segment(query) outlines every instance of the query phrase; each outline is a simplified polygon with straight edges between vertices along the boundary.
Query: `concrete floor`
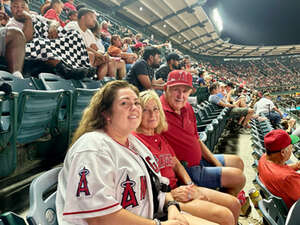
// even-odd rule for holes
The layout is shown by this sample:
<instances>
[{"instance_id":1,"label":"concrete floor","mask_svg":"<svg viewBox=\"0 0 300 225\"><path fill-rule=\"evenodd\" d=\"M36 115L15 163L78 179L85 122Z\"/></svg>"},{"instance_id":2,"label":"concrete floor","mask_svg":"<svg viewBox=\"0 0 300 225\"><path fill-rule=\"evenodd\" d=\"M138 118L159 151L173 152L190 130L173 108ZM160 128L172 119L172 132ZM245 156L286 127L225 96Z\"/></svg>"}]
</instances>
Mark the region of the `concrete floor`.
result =
<instances>
[{"instance_id":1,"label":"concrete floor","mask_svg":"<svg viewBox=\"0 0 300 225\"><path fill-rule=\"evenodd\" d=\"M246 184L244 190L247 196L250 189L255 187L252 182L256 175L256 171L252 167L254 160L251 154L252 150L251 144L252 144L250 137L250 131L246 131L242 132L237 132L234 134L228 134L223 136L225 136L220 142L217 149L217 153L228 154L236 154L241 157L243 161L245 166L244 173L246 177ZM251 212L248 217L240 217L239 222L243 225L257 225L262 224L262 217L260 217L250 200L251 208Z\"/></svg>"}]
</instances>

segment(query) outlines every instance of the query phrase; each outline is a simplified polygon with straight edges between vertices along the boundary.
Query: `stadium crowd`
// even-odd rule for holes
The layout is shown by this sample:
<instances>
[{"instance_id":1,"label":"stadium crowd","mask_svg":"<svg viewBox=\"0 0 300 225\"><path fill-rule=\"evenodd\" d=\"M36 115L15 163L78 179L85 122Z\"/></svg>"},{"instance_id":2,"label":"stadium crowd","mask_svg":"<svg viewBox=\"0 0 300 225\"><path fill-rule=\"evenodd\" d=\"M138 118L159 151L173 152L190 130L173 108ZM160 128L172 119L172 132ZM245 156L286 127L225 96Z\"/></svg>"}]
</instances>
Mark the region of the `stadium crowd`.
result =
<instances>
[{"instance_id":1,"label":"stadium crowd","mask_svg":"<svg viewBox=\"0 0 300 225\"><path fill-rule=\"evenodd\" d=\"M212 224L233 225L238 223L241 205L237 197L245 185L244 164L240 157L233 155L216 155L200 140L197 128L197 121L193 108L188 102L189 96L195 94L197 87L206 87L210 95L208 101L214 105L216 110L225 112L229 108L228 117L238 119L237 126L248 131L250 119L261 121L269 119L275 128L284 128L282 121L283 114L272 100L270 93L259 94L255 89L264 87L288 85L290 89L300 85L300 58L281 58L235 62L192 62L191 58L173 49L170 42L158 43L146 39L139 33L135 34L129 29L120 26L120 33L112 32L110 21L98 21L98 13L82 4L76 6L72 0L64 3L60 0L45 1L39 12L30 11L27 0L11 0L2 2L0 37L0 55L5 58L10 74L19 78L37 75L23 71L24 61L43 62L39 72L52 72L66 79L80 80L87 77L98 80L111 76L116 80L107 84L96 93L84 113L80 124L73 137L73 141L65 159L63 169L59 176L57 196L57 208L59 224L87 224L108 223L172 225L177 224ZM286 122L289 134L295 131L295 124ZM60 16L63 13L68 15L68 20L63 21ZM145 183L151 183L152 190L147 190ZM282 148L290 147L292 141L288 141ZM279 149L269 148L277 154ZM168 216L160 220L166 211Z\"/></svg>"}]
</instances>

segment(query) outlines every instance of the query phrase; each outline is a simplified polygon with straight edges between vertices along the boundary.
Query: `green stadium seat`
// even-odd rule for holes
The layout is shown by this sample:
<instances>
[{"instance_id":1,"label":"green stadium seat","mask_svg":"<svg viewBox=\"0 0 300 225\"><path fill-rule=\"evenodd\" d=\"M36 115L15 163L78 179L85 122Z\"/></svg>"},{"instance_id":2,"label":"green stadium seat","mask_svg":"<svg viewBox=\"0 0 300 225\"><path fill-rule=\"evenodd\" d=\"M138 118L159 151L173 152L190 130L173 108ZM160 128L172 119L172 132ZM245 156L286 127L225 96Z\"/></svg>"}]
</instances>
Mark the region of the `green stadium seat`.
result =
<instances>
[{"instance_id":1,"label":"green stadium seat","mask_svg":"<svg viewBox=\"0 0 300 225\"><path fill-rule=\"evenodd\" d=\"M53 133L52 131L56 129L56 124L57 112L61 99L62 91L44 91L36 90L31 78L21 79L15 77L8 73L4 73L0 72L0 79L11 85L13 93L10 97L10 101L4 101L0 104L1 110L1 128L2 126L0 142L3 149L0 154L1 168L0 173L0 177L4 177L13 172L16 167L17 161L16 144L26 144L34 142L40 138L51 137Z\"/></svg>"},{"instance_id":2,"label":"green stadium seat","mask_svg":"<svg viewBox=\"0 0 300 225\"><path fill-rule=\"evenodd\" d=\"M272 198L273 199L273 203L275 204L278 211L283 217L285 220L288 213L288 209L285 203L281 197L276 196L271 193L261 181L259 178L258 174L255 179L255 183L259 186L261 195L263 198L268 199Z\"/></svg>"},{"instance_id":3,"label":"green stadium seat","mask_svg":"<svg viewBox=\"0 0 300 225\"><path fill-rule=\"evenodd\" d=\"M71 134L78 126L80 120L83 112L92 97L98 89L76 88L72 80L66 80L58 76L52 74L46 73L41 73L39 76L46 90L55 90L62 89L65 91L66 97L61 111L59 121L60 119L60 129L67 133L68 141L70 143ZM82 86L91 85L95 85L90 83L93 83L86 80L81 81ZM100 87L100 83L96 81L96 87Z\"/></svg>"},{"instance_id":4,"label":"green stadium seat","mask_svg":"<svg viewBox=\"0 0 300 225\"><path fill-rule=\"evenodd\" d=\"M0 225L26 225L26 223L24 219L18 215L12 212L6 212L0 215Z\"/></svg>"},{"instance_id":5,"label":"green stadium seat","mask_svg":"<svg viewBox=\"0 0 300 225\"><path fill-rule=\"evenodd\" d=\"M261 212L263 216L264 220L264 224L273 225L283 225L285 224L285 220L286 218L282 215L278 209L273 197L269 199L264 199L260 201L259 201L258 205Z\"/></svg>"}]
</instances>

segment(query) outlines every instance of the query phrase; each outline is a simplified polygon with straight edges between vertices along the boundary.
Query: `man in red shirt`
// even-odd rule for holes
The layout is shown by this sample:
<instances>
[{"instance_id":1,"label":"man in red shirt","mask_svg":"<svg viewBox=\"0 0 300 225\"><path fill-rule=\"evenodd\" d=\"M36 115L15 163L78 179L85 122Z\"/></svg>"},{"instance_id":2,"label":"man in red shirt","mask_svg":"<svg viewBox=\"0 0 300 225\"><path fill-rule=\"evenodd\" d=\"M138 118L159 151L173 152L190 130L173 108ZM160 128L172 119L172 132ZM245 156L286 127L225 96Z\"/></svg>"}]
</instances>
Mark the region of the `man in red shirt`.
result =
<instances>
[{"instance_id":1,"label":"man in red shirt","mask_svg":"<svg viewBox=\"0 0 300 225\"><path fill-rule=\"evenodd\" d=\"M165 86L165 93L161 96L161 100L168 124L168 130L162 134L167 140L173 149L178 159L186 164L186 169L195 184L201 186L215 189L218 188L224 188L229 193L236 196L245 185L245 177L243 174L244 163L238 156L232 155L213 155L207 147L199 138L197 130L196 119L193 109L187 100L192 90L192 75L188 72L181 70L175 70L169 73L167 82Z\"/></svg>"},{"instance_id":2,"label":"man in red shirt","mask_svg":"<svg viewBox=\"0 0 300 225\"><path fill-rule=\"evenodd\" d=\"M286 204L289 209L300 197L300 174L296 171L300 169L300 162L286 165L286 161L290 158L294 144L300 141L299 137L295 135L291 135L289 136L287 132L280 129L270 131L264 138L264 141L266 152L260 159L258 168L259 174L260 179L271 193L282 198Z\"/></svg>"}]
</instances>

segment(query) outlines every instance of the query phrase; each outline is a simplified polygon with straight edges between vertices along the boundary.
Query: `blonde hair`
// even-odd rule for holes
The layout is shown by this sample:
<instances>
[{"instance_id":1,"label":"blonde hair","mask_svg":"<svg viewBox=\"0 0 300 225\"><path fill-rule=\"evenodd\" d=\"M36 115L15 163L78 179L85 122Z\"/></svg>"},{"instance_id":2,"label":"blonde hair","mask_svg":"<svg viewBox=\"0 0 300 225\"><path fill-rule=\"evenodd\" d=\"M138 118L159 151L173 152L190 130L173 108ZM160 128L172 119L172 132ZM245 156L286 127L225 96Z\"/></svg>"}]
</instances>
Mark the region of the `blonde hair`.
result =
<instances>
[{"instance_id":1,"label":"blonde hair","mask_svg":"<svg viewBox=\"0 0 300 225\"><path fill-rule=\"evenodd\" d=\"M112 113L112 106L117 94L118 90L126 88L130 88L135 92L137 96L139 96L139 92L137 88L125 81L121 80L113 81L108 83L95 93L86 109L85 109L83 113L82 118L77 129L74 134L72 141L71 146L84 134L88 132L94 131L98 129L105 129L107 122L106 116Z\"/></svg>"},{"instance_id":2,"label":"blonde hair","mask_svg":"<svg viewBox=\"0 0 300 225\"><path fill-rule=\"evenodd\" d=\"M168 130L168 125L167 123L165 114L163 110L162 105L160 101L159 97L155 91L151 90L147 90L140 93L140 99L142 108L143 110L145 106L150 100L154 100L157 105L159 110L159 114L160 118L158 126L155 129L155 133L160 134L160 133ZM141 132L141 123L140 125L137 129L138 132Z\"/></svg>"}]
</instances>

